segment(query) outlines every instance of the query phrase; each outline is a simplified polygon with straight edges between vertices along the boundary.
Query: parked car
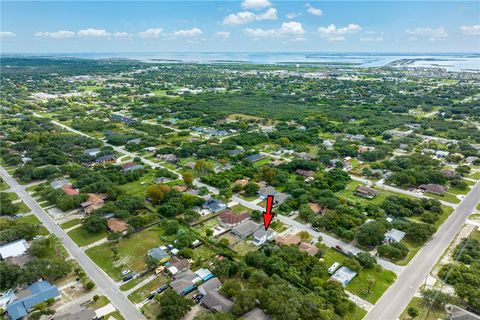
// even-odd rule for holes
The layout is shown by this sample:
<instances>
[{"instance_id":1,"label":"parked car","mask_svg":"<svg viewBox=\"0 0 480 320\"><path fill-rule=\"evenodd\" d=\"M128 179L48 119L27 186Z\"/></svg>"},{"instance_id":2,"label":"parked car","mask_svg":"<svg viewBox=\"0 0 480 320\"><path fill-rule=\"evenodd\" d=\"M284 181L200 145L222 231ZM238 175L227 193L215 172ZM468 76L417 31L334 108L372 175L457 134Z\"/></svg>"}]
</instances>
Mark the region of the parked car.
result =
<instances>
[{"instance_id":1,"label":"parked car","mask_svg":"<svg viewBox=\"0 0 480 320\"><path fill-rule=\"evenodd\" d=\"M338 250L343 251L343 249L340 245L336 245L335 248Z\"/></svg>"},{"instance_id":2,"label":"parked car","mask_svg":"<svg viewBox=\"0 0 480 320\"><path fill-rule=\"evenodd\" d=\"M161 293L168 289L168 286L169 285L165 284L161 286L156 290L157 293Z\"/></svg>"},{"instance_id":3,"label":"parked car","mask_svg":"<svg viewBox=\"0 0 480 320\"><path fill-rule=\"evenodd\" d=\"M43 238L43 236L42 235L38 235L34 237L33 236L33 240L38 240Z\"/></svg>"},{"instance_id":4,"label":"parked car","mask_svg":"<svg viewBox=\"0 0 480 320\"><path fill-rule=\"evenodd\" d=\"M203 294L200 293L196 294L193 298L194 301L197 305L200 301L204 296Z\"/></svg>"},{"instance_id":5,"label":"parked car","mask_svg":"<svg viewBox=\"0 0 480 320\"><path fill-rule=\"evenodd\" d=\"M132 271L128 269L124 269L123 271L122 269L122 275L125 276L127 275Z\"/></svg>"},{"instance_id":6,"label":"parked car","mask_svg":"<svg viewBox=\"0 0 480 320\"><path fill-rule=\"evenodd\" d=\"M335 273L336 271L340 266L341 265L337 262L336 262L328 269L328 273L331 274Z\"/></svg>"},{"instance_id":7,"label":"parked car","mask_svg":"<svg viewBox=\"0 0 480 320\"><path fill-rule=\"evenodd\" d=\"M134 278L134 276L135 275L131 274L126 276L122 279L124 283L125 282L126 282Z\"/></svg>"},{"instance_id":8,"label":"parked car","mask_svg":"<svg viewBox=\"0 0 480 320\"><path fill-rule=\"evenodd\" d=\"M147 298L148 300L152 300L155 296L155 294L149 294L149 296Z\"/></svg>"}]
</instances>

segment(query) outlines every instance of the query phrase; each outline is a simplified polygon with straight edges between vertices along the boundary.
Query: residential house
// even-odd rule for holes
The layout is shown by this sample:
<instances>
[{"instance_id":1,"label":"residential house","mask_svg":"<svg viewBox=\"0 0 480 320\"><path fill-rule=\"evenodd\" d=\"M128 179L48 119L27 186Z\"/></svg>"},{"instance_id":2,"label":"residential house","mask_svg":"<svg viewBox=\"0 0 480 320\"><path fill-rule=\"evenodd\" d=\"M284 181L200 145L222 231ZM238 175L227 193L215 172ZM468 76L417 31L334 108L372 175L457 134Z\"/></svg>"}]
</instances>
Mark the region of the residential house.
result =
<instances>
[{"instance_id":1,"label":"residential house","mask_svg":"<svg viewBox=\"0 0 480 320\"><path fill-rule=\"evenodd\" d=\"M451 320L480 320L480 316L473 313L469 311L455 305L448 304L445 306L446 318L446 319Z\"/></svg>"},{"instance_id":2,"label":"residential house","mask_svg":"<svg viewBox=\"0 0 480 320\"><path fill-rule=\"evenodd\" d=\"M90 214L93 211L101 208L104 204L106 198L106 194L96 194L90 193L88 198L87 201L81 203L81 206L86 214Z\"/></svg>"},{"instance_id":3,"label":"residential house","mask_svg":"<svg viewBox=\"0 0 480 320\"><path fill-rule=\"evenodd\" d=\"M309 178L314 177L315 173L315 172L311 170L306 170L298 169L294 172L297 172L295 173L306 178Z\"/></svg>"},{"instance_id":4,"label":"residential house","mask_svg":"<svg viewBox=\"0 0 480 320\"><path fill-rule=\"evenodd\" d=\"M260 224L253 222L255 221L248 220L236 226L232 229L232 233L238 237L242 239L244 239L251 235L260 228Z\"/></svg>"},{"instance_id":5,"label":"residential house","mask_svg":"<svg viewBox=\"0 0 480 320\"><path fill-rule=\"evenodd\" d=\"M122 171L126 173L127 172L138 170L143 170L146 168L142 165L138 164L134 162L129 162L122 165Z\"/></svg>"},{"instance_id":6,"label":"residential house","mask_svg":"<svg viewBox=\"0 0 480 320\"><path fill-rule=\"evenodd\" d=\"M254 308L242 316L242 319L247 320L272 320L272 317L269 315L265 314L265 312L258 308Z\"/></svg>"},{"instance_id":7,"label":"residential house","mask_svg":"<svg viewBox=\"0 0 480 320\"><path fill-rule=\"evenodd\" d=\"M359 185L356 189L355 193L356 195L370 199L372 199L376 196L377 196L379 192L378 191L374 189L363 185Z\"/></svg>"},{"instance_id":8,"label":"residential house","mask_svg":"<svg viewBox=\"0 0 480 320\"><path fill-rule=\"evenodd\" d=\"M171 257L170 256L166 251L159 247L155 247L157 248L150 249L147 254L148 257L153 259L159 262L160 263L164 263L170 260Z\"/></svg>"},{"instance_id":9,"label":"residential house","mask_svg":"<svg viewBox=\"0 0 480 320\"><path fill-rule=\"evenodd\" d=\"M278 245L294 245L296 246L300 244L301 243L301 239L298 235L292 234L285 236L277 236L275 240Z\"/></svg>"},{"instance_id":10,"label":"residential house","mask_svg":"<svg viewBox=\"0 0 480 320\"><path fill-rule=\"evenodd\" d=\"M322 212L323 208L322 206L316 203L308 203L308 205L310 209L311 210L316 214L318 214Z\"/></svg>"},{"instance_id":11,"label":"residential house","mask_svg":"<svg viewBox=\"0 0 480 320\"><path fill-rule=\"evenodd\" d=\"M227 208L227 205L219 200L212 198L211 199L207 201L203 204L203 208L207 209L214 213L217 213Z\"/></svg>"},{"instance_id":12,"label":"residential house","mask_svg":"<svg viewBox=\"0 0 480 320\"><path fill-rule=\"evenodd\" d=\"M115 160L116 158L117 157L113 154L109 154L111 155L105 155L98 158L93 162L97 163L103 163Z\"/></svg>"},{"instance_id":13,"label":"residential house","mask_svg":"<svg viewBox=\"0 0 480 320\"><path fill-rule=\"evenodd\" d=\"M309 243L303 242L302 241L299 245L299 250L303 252L305 252L312 256L313 256L317 254L319 250L316 246Z\"/></svg>"},{"instance_id":14,"label":"residential house","mask_svg":"<svg viewBox=\"0 0 480 320\"><path fill-rule=\"evenodd\" d=\"M233 149L235 150L229 150L228 153L230 156L236 156L244 152L244 150L240 149Z\"/></svg>"},{"instance_id":15,"label":"residential house","mask_svg":"<svg viewBox=\"0 0 480 320\"><path fill-rule=\"evenodd\" d=\"M86 307L88 308L82 308L79 310L75 312L69 312L59 315L55 315L52 320L92 320L97 319L96 313L94 309L92 308Z\"/></svg>"},{"instance_id":16,"label":"residential house","mask_svg":"<svg viewBox=\"0 0 480 320\"><path fill-rule=\"evenodd\" d=\"M200 280L196 274L194 273L189 269L187 269L187 270L175 276L173 281L170 284L171 288L181 295L185 295L192 291L196 288L196 283L200 281Z\"/></svg>"},{"instance_id":17,"label":"residential house","mask_svg":"<svg viewBox=\"0 0 480 320\"><path fill-rule=\"evenodd\" d=\"M212 278L213 278L213 275L210 270L203 268L201 268L194 272L203 282L207 281Z\"/></svg>"},{"instance_id":18,"label":"residential house","mask_svg":"<svg viewBox=\"0 0 480 320\"><path fill-rule=\"evenodd\" d=\"M260 154L254 154L250 155L244 158L244 160L248 161L249 162L256 162L262 159L264 157Z\"/></svg>"},{"instance_id":19,"label":"residential house","mask_svg":"<svg viewBox=\"0 0 480 320\"><path fill-rule=\"evenodd\" d=\"M187 191L188 190L188 186L184 185L175 185L177 186L173 186L172 188L177 191L179 192L183 192L182 193Z\"/></svg>"},{"instance_id":20,"label":"residential house","mask_svg":"<svg viewBox=\"0 0 480 320\"><path fill-rule=\"evenodd\" d=\"M212 290L207 293L202 300L202 305L206 308L212 311L217 312L229 312L233 306L233 302L230 300L221 295L218 291Z\"/></svg>"},{"instance_id":21,"label":"residential house","mask_svg":"<svg viewBox=\"0 0 480 320\"><path fill-rule=\"evenodd\" d=\"M57 287L51 284L47 281L38 281L28 286L26 289L25 289L15 294L17 298L16 300L7 304L6 309L8 316L13 320L17 320L27 316L30 310L36 305L40 303L44 302L49 299L59 297L60 293Z\"/></svg>"},{"instance_id":22,"label":"residential house","mask_svg":"<svg viewBox=\"0 0 480 320\"><path fill-rule=\"evenodd\" d=\"M62 186L62 189L66 194L71 196L78 195L79 193L78 189L73 188L73 186L69 184L66 184Z\"/></svg>"},{"instance_id":23,"label":"residential house","mask_svg":"<svg viewBox=\"0 0 480 320\"><path fill-rule=\"evenodd\" d=\"M384 241L388 243L398 243L404 238L406 233L402 231L396 229L392 229L388 231L387 231L384 236L385 237Z\"/></svg>"},{"instance_id":24,"label":"residential house","mask_svg":"<svg viewBox=\"0 0 480 320\"><path fill-rule=\"evenodd\" d=\"M262 245L266 242L272 239L276 234L273 230L270 229L266 230L263 228L259 228L258 230L253 233L253 237L252 244L256 246L260 246Z\"/></svg>"},{"instance_id":25,"label":"residential house","mask_svg":"<svg viewBox=\"0 0 480 320\"><path fill-rule=\"evenodd\" d=\"M344 286L348 285L348 283L358 274L345 266L343 266L337 270L331 277L331 279L339 282Z\"/></svg>"},{"instance_id":26,"label":"residential house","mask_svg":"<svg viewBox=\"0 0 480 320\"><path fill-rule=\"evenodd\" d=\"M177 273L185 271L189 268L190 264L188 260L176 256L172 256L170 260L164 264L167 268L167 270L172 276L177 274Z\"/></svg>"},{"instance_id":27,"label":"residential house","mask_svg":"<svg viewBox=\"0 0 480 320\"><path fill-rule=\"evenodd\" d=\"M455 172L451 170L445 169L440 171L449 179L451 179L455 177Z\"/></svg>"},{"instance_id":28,"label":"residential house","mask_svg":"<svg viewBox=\"0 0 480 320\"><path fill-rule=\"evenodd\" d=\"M153 182L156 184L162 184L167 182L171 180L165 177L159 177L154 179L153 178Z\"/></svg>"},{"instance_id":29,"label":"residential house","mask_svg":"<svg viewBox=\"0 0 480 320\"><path fill-rule=\"evenodd\" d=\"M25 239L21 239L19 240L14 241L1 245L0 248L0 258L5 259L12 257L16 257L24 255L27 251L29 247L28 243Z\"/></svg>"},{"instance_id":30,"label":"residential house","mask_svg":"<svg viewBox=\"0 0 480 320\"><path fill-rule=\"evenodd\" d=\"M132 118L117 114L112 114L110 117L111 120L117 122L122 122L126 124L132 124L137 122L137 120L133 118Z\"/></svg>"},{"instance_id":31,"label":"residential house","mask_svg":"<svg viewBox=\"0 0 480 320\"><path fill-rule=\"evenodd\" d=\"M230 210L227 210L219 215L218 218L220 221L220 225L225 228L231 228L239 224L245 220L250 218L250 215L246 212L243 213L238 215L234 213Z\"/></svg>"},{"instance_id":32,"label":"residential house","mask_svg":"<svg viewBox=\"0 0 480 320\"><path fill-rule=\"evenodd\" d=\"M100 149L98 148L94 148L90 149L86 149L84 150L84 154L92 157L96 156L99 152L100 154Z\"/></svg>"},{"instance_id":33,"label":"residential house","mask_svg":"<svg viewBox=\"0 0 480 320\"><path fill-rule=\"evenodd\" d=\"M248 184L249 180L247 179L240 179L238 180L237 180L233 183L236 184L241 185L243 187Z\"/></svg>"},{"instance_id":34,"label":"residential house","mask_svg":"<svg viewBox=\"0 0 480 320\"><path fill-rule=\"evenodd\" d=\"M107 225L109 230L113 232L124 233L126 233L128 229L128 224L124 221L122 219L116 218L111 218L107 220Z\"/></svg>"},{"instance_id":35,"label":"residential house","mask_svg":"<svg viewBox=\"0 0 480 320\"><path fill-rule=\"evenodd\" d=\"M333 141L329 140L324 140L322 144L324 145L322 146L325 146L328 150L333 149L334 143Z\"/></svg>"},{"instance_id":36,"label":"residential house","mask_svg":"<svg viewBox=\"0 0 480 320\"><path fill-rule=\"evenodd\" d=\"M437 184L423 184L418 187L421 191L428 192L439 195L444 195L447 191L447 187Z\"/></svg>"},{"instance_id":37,"label":"residential house","mask_svg":"<svg viewBox=\"0 0 480 320\"><path fill-rule=\"evenodd\" d=\"M140 144L141 142L141 138L133 138L135 139L131 139L127 141L127 144Z\"/></svg>"},{"instance_id":38,"label":"residential house","mask_svg":"<svg viewBox=\"0 0 480 320\"><path fill-rule=\"evenodd\" d=\"M50 185L53 189L59 189L64 187L62 186L69 184L70 182L66 179L60 179L51 182Z\"/></svg>"},{"instance_id":39,"label":"residential house","mask_svg":"<svg viewBox=\"0 0 480 320\"><path fill-rule=\"evenodd\" d=\"M435 155L439 158L443 158L447 157L450 153L449 151L437 150L435 153Z\"/></svg>"},{"instance_id":40,"label":"residential house","mask_svg":"<svg viewBox=\"0 0 480 320\"><path fill-rule=\"evenodd\" d=\"M221 288L222 284L220 280L216 277L213 277L211 278L198 287L199 292L204 295L211 291L216 291Z\"/></svg>"}]
</instances>

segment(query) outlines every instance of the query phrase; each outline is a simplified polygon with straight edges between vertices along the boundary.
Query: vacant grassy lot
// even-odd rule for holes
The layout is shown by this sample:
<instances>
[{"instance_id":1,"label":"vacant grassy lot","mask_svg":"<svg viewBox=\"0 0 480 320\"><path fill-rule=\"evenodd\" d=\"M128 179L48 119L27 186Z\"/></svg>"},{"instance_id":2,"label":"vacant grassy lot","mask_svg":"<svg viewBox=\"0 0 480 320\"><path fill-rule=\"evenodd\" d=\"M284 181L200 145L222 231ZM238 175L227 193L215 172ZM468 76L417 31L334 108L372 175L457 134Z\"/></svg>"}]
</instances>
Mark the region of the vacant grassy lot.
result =
<instances>
[{"instance_id":1,"label":"vacant grassy lot","mask_svg":"<svg viewBox=\"0 0 480 320\"><path fill-rule=\"evenodd\" d=\"M380 192L377 196L372 199L365 198L354 194L355 191L359 185L363 185L363 183L354 180L347 185L346 189L342 191L337 193L338 196L350 200L357 202L362 202L368 205L368 203L378 205L382 203L387 197L392 196L398 196L403 198L407 198L414 199L413 197L406 195L385 190L378 188L373 188Z\"/></svg>"},{"instance_id":2,"label":"vacant grassy lot","mask_svg":"<svg viewBox=\"0 0 480 320\"><path fill-rule=\"evenodd\" d=\"M117 257L115 258L110 242L86 250L87 255L101 268L110 276L116 280L120 280L122 269L127 268L137 272L143 271L146 267L145 262L146 255L149 249L159 246L166 243L161 239L162 233L161 229L158 225L135 234L127 238L120 240L116 246L118 251Z\"/></svg>"},{"instance_id":3,"label":"vacant grassy lot","mask_svg":"<svg viewBox=\"0 0 480 320\"><path fill-rule=\"evenodd\" d=\"M426 191L425 195L432 198L456 204L460 203L460 200L454 195L450 193L446 193L442 196L427 192Z\"/></svg>"},{"instance_id":4,"label":"vacant grassy lot","mask_svg":"<svg viewBox=\"0 0 480 320\"><path fill-rule=\"evenodd\" d=\"M399 320L414 320L408 315L407 311L410 306L414 308L420 313L415 319L430 320L445 319L446 315L444 308L433 306L428 314L428 310L431 304L423 299L418 297L414 297L401 315Z\"/></svg>"},{"instance_id":5,"label":"vacant grassy lot","mask_svg":"<svg viewBox=\"0 0 480 320\"><path fill-rule=\"evenodd\" d=\"M352 281L347 285L346 289L351 292L360 297L374 304L383 294L387 290L390 285L394 283L396 276L394 272L387 270L385 270L380 267L376 267L371 269L362 269ZM369 279L373 279L373 284L370 289L370 292L368 292L368 283Z\"/></svg>"},{"instance_id":6,"label":"vacant grassy lot","mask_svg":"<svg viewBox=\"0 0 480 320\"><path fill-rule=\"evenodd\" d=\"M40 220L34 215L32 214L21 217L16 221L23 222L34 224L40 224Z\"/></svg>"},{"instance_id":7,"label":"vacant grassy lot","mask_svg":"<svg viewBox=\"0 0 480 320\"><path fill-rule=\"evenodd\" d=\"M88 245L107 237L107 232L103 232L95 234L90 233L81 226L72 230L67 233L74 242L80 247Z\"/></svg>"},{"instance_id":8,"label":"vacant grassy lot","mask_svg":"<svg viewBox=\"0 0 480 320\"><path fill-rule=\"evenodd\" d=\"M81 223L81 219L77 218L75 219L73 219L64 223L60 224L60 227L63 229L68 229Z\"/></svg>"},{"instance_id":9,"label":"vacant grassy lot","mask_svg":"<svg viewBox=\"0 0 480 320\"><path fill-rule=\"evenodd\" d=\"M145 195L146 189L148 185L152 183L153 179L155 178L155 174L154 170L151 170L148 172L139 179L133 182L132 182L119 186L120 188L130 195L146 196Z\"/></svg>"},{"instance_id":10,"label":"vacant grassy lot","mask_svg":"<svg viewBox=\"0 0 480 320\"><path fill-rule=\"evenodd\" d=\"M470 174L466 177L473 179L480 180L480 172L475 172Z\"/></svg>"}]
</instances>

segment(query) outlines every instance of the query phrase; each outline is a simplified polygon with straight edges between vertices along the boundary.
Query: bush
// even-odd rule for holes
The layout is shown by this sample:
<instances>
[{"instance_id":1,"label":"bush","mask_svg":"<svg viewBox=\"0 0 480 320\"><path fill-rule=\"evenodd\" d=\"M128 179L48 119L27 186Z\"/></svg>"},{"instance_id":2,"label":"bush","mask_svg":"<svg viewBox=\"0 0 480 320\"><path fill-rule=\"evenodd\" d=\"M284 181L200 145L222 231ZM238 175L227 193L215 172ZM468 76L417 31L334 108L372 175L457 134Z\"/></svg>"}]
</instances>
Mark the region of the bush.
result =
<instances>
[{"instance_id":1,"label":"bush","mask_svg":"<svg viewBox=\"0 0 480 320\"><path fill-rule=\"evenodd\" d=\"M400 260L406 257L409 251L407 247L403 244L399 243L390 243L388 244L383 244L379 246L378 245L377 251L380 256L394 260Z\"/></svg>"}]
</instances>

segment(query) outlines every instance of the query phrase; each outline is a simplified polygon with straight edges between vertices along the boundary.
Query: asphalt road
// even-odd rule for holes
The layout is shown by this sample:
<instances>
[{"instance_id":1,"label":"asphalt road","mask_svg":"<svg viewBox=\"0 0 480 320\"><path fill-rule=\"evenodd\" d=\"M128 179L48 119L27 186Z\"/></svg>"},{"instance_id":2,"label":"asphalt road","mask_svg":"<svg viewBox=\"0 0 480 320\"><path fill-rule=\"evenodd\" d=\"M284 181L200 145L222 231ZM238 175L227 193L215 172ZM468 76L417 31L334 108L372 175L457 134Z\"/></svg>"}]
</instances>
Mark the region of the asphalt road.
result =
<instances>
[{"instance_id":1,"label":"asphalt road","mask_svg":"<svg viewBox=\"0 0 480 320\"><path fill-rule=\"evenodd\" d=\"M456 208L455 210L443 224L432 238L416 255L397 279L397 280L384 294L367 315L365 320L391 320L398 319L403 311L406 307L426 278L426 277L453 240L465 222L469 214L474 211L477 204L480 200L480 182L477 182L470 192Z\"/></svg>"},{"instance_id":2,"label":"asphalt road","mask_svg":"<svg viewBox=\"0 0 480 320\"><path fill-rule=\"evenodd\" d=\"M25 187L19 184L4 168L0 166L0 174L3 180L9 184L11 188L10 192L15 192L32 211L32 212L52 234L54 234L61 239L63 245L70 254L80 265L93 282L96 284L98 290L103 294L108 297L113 306L122 314L125 319L130 320L145 319L138 309L132 304L118 288L113 280L91 261L89 257L82 251L54 221L25 190Z\"/></svg>"}]
</instances>

